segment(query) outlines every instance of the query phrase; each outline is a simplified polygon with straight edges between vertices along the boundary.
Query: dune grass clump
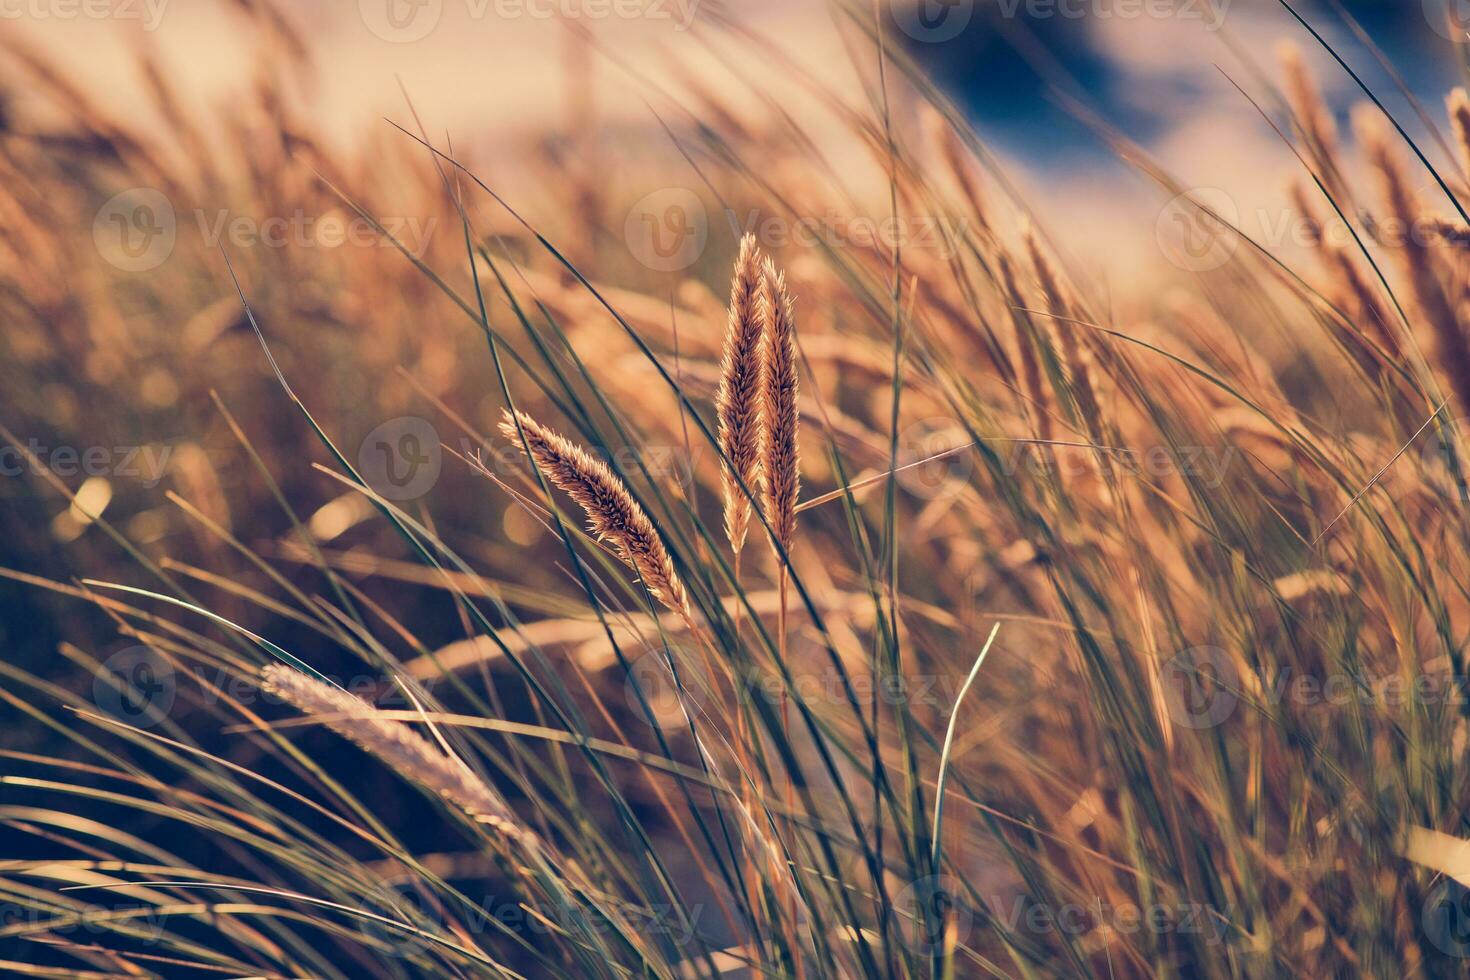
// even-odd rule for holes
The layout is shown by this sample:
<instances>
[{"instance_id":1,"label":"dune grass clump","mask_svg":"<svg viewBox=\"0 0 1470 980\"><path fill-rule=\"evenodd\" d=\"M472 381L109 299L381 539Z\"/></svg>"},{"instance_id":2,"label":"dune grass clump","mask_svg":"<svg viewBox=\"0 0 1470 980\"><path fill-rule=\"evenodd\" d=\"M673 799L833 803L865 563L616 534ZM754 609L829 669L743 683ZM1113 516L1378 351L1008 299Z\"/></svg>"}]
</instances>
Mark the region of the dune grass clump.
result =
<instances>
[{"instance_id":1,"label":"dune grass clump","mask_svg":"<svg viewBox=\"0 0 1470 980\"><path fill-rule=\"evenodd\" d=\"M1368 98L1348 130L1300 50L1235 75L1296 167L1286 191L1305 247L1278 251L1228 223L1118 132L1099 132L1158 191L1145 236L1177 228L1230 254L1215 266L1161 247L1125 281L1102 281L1023 196L978 135L862 3L837 3L860 91L825 82L715 10L707 28L762 68L749 101L696 76L648 95L671 138L669 174L603 170L558 132L500 148L535 177L529 206L409 123L351 149L318 147L299 112L310 46L270 4L231 5L259 47L259 85L220 118L195 119L169 96L167 73L139 55L173 148L103 110L39 52L0 40L49 112L7 114L0 164L0 251L1 362L7 394L0 435L23 465L0 483L7 630L0 665L0 838L0 974L24 976L807 978L1461 976L1465 965L1470 589L1466 316L1470 110L1463 92L1410 126ZM94 239L94 216L119 193L143 186L165 193L180 214L215 199L264 216L303 207L368 223L382 249L210 250L181 234L168 261L144 273L112 265ZM671 273L630 240L630 229L689 230L667 214L627 218L654 189L689 182L694 167L709 203L813 227L813 214L933 232L931 239L815 233L808 243L715 232L693 266ZM156 483L64 469L46 448L156 441L170 451ZM817 95L811 134L841 129L855 158L838 170L798 125L795 91ZM439 233L409 244L378 217L434 218Z\"/></svg>"}]
</instances>

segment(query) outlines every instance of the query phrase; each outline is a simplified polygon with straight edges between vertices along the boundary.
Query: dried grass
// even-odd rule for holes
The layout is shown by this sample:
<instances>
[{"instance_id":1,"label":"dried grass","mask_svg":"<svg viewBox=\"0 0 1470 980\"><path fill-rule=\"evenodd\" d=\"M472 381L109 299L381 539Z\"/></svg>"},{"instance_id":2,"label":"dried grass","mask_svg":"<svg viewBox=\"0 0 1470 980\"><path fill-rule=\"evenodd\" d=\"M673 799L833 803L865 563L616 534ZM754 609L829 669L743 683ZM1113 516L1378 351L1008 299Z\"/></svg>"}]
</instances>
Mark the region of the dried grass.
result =
<instances>
[{"instance_id":1,"label":"dried grass","mask_svg":"<svg viewBox=\"0 0 1470 980\"><path fill-rule=\"evenodd\" d=\"M761 451L763 438L762 387L764 372L764 322L761 301L762 284L760 258L754 237L748 234L742 238L732 280L728 322L716 405L721 449L728 461L724 465L724 527L733 552L739 555L745 540L751 513L751 496L761 492L763 475Z\"/></svg>"},{"instance_id":2,"label":"dried grass","mask_svg":"<svg viewBox=\"0 0 1470 980\"><path fill-rule=\"evenodd\" d=\"M618 476L604 463L588 454L584 449L520 411L513 416L507 409L500 424L501 433L522 451L529 450L530 457L551 482L570 495L585 510L590 530L601 540L613 545L622 559L635 570L650 592L669 608L688 618L691 614L688 597L674 569L673 562L652 521Z\"/></svg>"},{"instance_id":3,"label":"dried grass","mask_svg":"<svg viewBox=\"0 0 1470 980\"><path fill-rule=\"evenodd\" d=\"M796 523L796 507L800 490L798 432L800 423L798 401L794 311L783 274L768 258L762 269L761 313L765 328L761 401L763 417L763 473L766 514L776 541L783 549L789 551L793 542Z\"/></svg>"}]
</instances>

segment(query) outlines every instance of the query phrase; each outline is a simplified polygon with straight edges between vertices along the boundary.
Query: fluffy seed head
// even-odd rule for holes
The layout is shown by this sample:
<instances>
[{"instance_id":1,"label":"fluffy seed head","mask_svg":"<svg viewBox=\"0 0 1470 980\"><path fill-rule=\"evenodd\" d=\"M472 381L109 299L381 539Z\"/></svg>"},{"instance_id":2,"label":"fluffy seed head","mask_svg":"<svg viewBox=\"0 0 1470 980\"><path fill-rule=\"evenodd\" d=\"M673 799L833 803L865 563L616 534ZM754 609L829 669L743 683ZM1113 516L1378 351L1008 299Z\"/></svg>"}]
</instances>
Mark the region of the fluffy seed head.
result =
<instances>
[{"instance_id":1,"label":"fluffy seed head","mask_svg":"<svg viewBox=\"0 0 1470 980\"><path fill-rule=\"evenodd\" d=\"M761 397L764 417L763 457L766 515L779 544L789 552L794 535L795 515L799 486L797 377L793 309L783 275L768 258L763 265L761 303L762 318L765 328L765 348Z\"/></svg>"},{"instance_id":2,"label":"fluffy seed head","mask_svg":"<svg viewBox=\"0 0 1470 980\"><path fill-rule=\"evenodd\" d=\"M1278 57L1284 73L1286 94L1306 149L1319 166L1324 184L1334 198L1345 203L1350 200L1340 157L1336 125L1331 111L1314 81L1301 50L1295 43L1288 42L1278 48Z\"/></svg>"},{"instance_id":3,"label":"fluffy seed head","mask_svg":"<svg viewBox=\"0 0 1470 980\"><path fill-rule=\"evenodd\" d=\"M1039 285L1052 313L1062 317L1071 315L1071 303L1061 279L1043 247L1034 229L1028 224L1024 227L1022 235L1027 254Z\"/></svg>"},{"instance_id":4,"label":"fluffy seed head","mask_svg":"<svg viewBox=\"0 0 1470 980\"><path fill-rule=\"evenodd\" d=\"M970 153L948 121L933 107L926 104L923 111L926 125L944 163L958 185L978 228L986 238L993 238L986 201L977 176L974 171L974 164Z\"/></svg>"},{"instance_id":5,"label":"fluffy seed head","mask_svg":"<svg viewBox=\"0 0 1470 980\"><path fill-rule=\"evenodd\" d=\"M1023 233L1024 243L1042 293L1052 312L1063 318L1055 323L1055 333L1070 372L1078 408L1091 437L1098 438L1098 433L1093 430L1100 413L1090 374L1087 353L1080 345L1077 337L1078 325L1069 321L1076 308L1076 304L1041 243L1034 229L1028 226Z\"/></svg>"},{"instance_id":6,"label":"fluffy seed head","mask_svg":"<svg viewBox=\"0 0 1470 980\"><path fill-rule=\"evenodd\" d=\"M1021 364L1022 376L1035 418L1038 433L1043 440L1051 439L1053 429L1046 390L1043 383L1038 350L1042 340L1029 314L1023 311L1030 307L1021 289L1015 268L1009 256L1003 251L998 254L998 263L1006 298L1013 310L1012 316L1016 327L1016 348Z\"/></svg>"},{"instance_id":7,"label":"fluffy seed head","mask_svg":"<svg viewBox=\"0 0 1470 980\"><path fill-rule=\"evenodd\" d=\"M1461 165L1465 172L1470 175L1470 98L1464 88L1457 87L1451 91L1447 101L1450 119L1456 139L1457 147L1461 155Z\"/></svg>"},{"instance_id":8,"label":"fluffy seed head","mask_svg":"<svg viewBox=\"0 0 1470 980\"><path fill-rule=\"evenodd\" d=\"M754 236L748 234L742 239L734 271L717 404L720 446L729 461L724 467L724 524L733 551L738 555L745 541L750 515L750 501L739 484L742 480L752 493L759 493L761 473L761 442L762 322L760 306L761 272Z\"/></svg>"},{"instance_id":9,"label":"fluffy seed head","mask_svg":"<svg viewBox=\"0 0 1470 980\"><path fill-rule=\"evenodd\" d=\"M521 431L535 463L555 485L572 497L587 513L589 529L601 540L613 545L621 559L637 571L650 591L671 609L689 618L690 613L687 595L674 570L673 563L652 522L622 482L605 464L591 456L584 449L520 411L513 415L505 409L499 430L516 446L522 448Z\"/></svg>"},{"instance_id":10,"label":"fluffy seed head","mask_svg":"<svg viewBox=\"0 0 1470 980\"><path fill-rule=\"evenodd\" d=\"M1306 65L1301 49L1295 43L1286 43L1279 47L1278 56L1284 72L1288 98L1301 126L1305 127L1305 135L1314 144L1313 149L1319 151L1329 149L1335 144L1336 128L1331 115Z\"/></svg>"},{"instance_id":11,"label":"fluffy seed head","mask_svg":"<svg viewBox=\"0 0 1470 980\"><path fill-rule=\"evenodd\" d=\"M527 845L535 839L527 833L498 795L462 763L449 757L403 723L382 718L371 703L283 664L269 664L263 671L263 690L286 701L308 716L323 716L323 723L408 779L416 781L484 823Z\"/></svg>"},{"instance_id":12,"label":"fluffy seed head","mask_svg":"<svg viewBox=\"0 0 1470 980\"><path fill-rule=\"evenodd\" d=\"M1378 182L1388 218L1402 222L1406 228L1411 228L1420 215L1415 193L1402 161L1392 142L1387 125L1381 115L1371 107L1364 105L1354 111L1354 125L1364 154ZM1404 236L1408 250L1413 251L1420 247L1413 234Z\"/></svg>"},{"instance_id":13,"label":"fluffy seed head","mask_svg":"<svg viewBox=\"0 0 1470 980\"><path fill-rule=\"evenodd\" d=\"M1372 107L1361 106L1353 121L1365 156L1378 179L1387 219L1392 219L1397 227L1381 224L1379 235L1397 256L1411 286L1413 298L1436 337L1437 365L1446 375L1462 412L1470 412L1470 346L1460 325L1460 320L1437 272L1441 260L1431 249L1423 234L1424 222L1419 203L1400 154L1396 151L1383 116Z\"/></svg>"}]
</instances>

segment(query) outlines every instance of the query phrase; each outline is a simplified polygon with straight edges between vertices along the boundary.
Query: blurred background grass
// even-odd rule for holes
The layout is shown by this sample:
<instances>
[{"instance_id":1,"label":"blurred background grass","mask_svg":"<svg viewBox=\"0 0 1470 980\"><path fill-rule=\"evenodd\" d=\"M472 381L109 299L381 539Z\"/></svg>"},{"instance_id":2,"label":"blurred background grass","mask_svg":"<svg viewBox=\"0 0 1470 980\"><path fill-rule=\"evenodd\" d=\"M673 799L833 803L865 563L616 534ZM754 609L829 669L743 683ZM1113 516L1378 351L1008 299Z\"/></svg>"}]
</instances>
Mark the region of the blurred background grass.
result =
<instances>
[{"instance_id":1,"label":"blurred background grass","mask_svg":"<svg viewBox=\"0 0 1470 980\"><path fill-rule=\"evenodd\" d=\"M863 10L822 4L671 5L669 18L476 17L448 1L393 28L371 4L335 9L242 2L161 7L156 21L35 14L6 21L0 143L0 422L49 472L12 449L0 490L4 661L107 709L92 667L137 646L101 607L36 585L98 579L155 587L138 555L202 596L217 615L263 634L334 678L372 676L371 696L392 686L309 620L255 596L332 595L282 500L365 607L377 609L402 660L433 649L475 661L486 649L462 599L425 570L367 501L311 465L340 469L278 384L225 271L222 243L284 375L368 483L452 545L588 682L587 694L640 751L659 749L615 661L588 624L557 537L467 459L525 492L527 471L494 433L503 401L480 327L455 193L413 132L463 162L527 219L524 226L458 175L478 246L497 261L526 310L543 303L593 376L547 394L513 371L514 387L542 414L595 387L636 421L643 439L623 446L601 412L585 423L653 487L718 527L717 460L605 310L529 229L555 243L703 403L712 396L737 230L750 230L788 270L801 314L808 431L802 477L813 496L888 466L891 371L887 218L890 159ZM1391 852L1408 825L1456 833L1463 820L1463 722L1456 707L1289 717L1176 749L1144 665L1207 646L1259 683L1371 662L1373 675L1458 670L1464 649L1463 500L1419 446L1382 483L1374 514L1328 525L1435 410L1443 368L1401 352L1402 384L1340 333L1330 304L1241 245L1229 263L1189 267L1159 229L1183 187L1218 190L1253 238L1303 221L1290 189L1303 165L1231 81L1277 112L1278 38L1297 39L1345 141L1355 90L1278 4L1235 0L1217 22L1198 4L1163 17L1018 15L983 2L953 39L926 38L907 9L882 13L898 61L888 82L900 158L905 302L915 330L898 430L905 463L982 436L1044 438L1161 452L1163 464L1126 492L1092 452L966 454L912 470L887 508L880 493L807 511L794 563L834 619L835 641L805 629L794 653L827 715L842 706L821 666L825 642L864 666L879 633L853 526L901 529L904 624L923 731L942 734L961 681L997 614L1006 619L984 719L963 731L960 769L984 805L951 812L958 870L981 895L1049 903L1092 897L1236 912L1229 952L1201 965L1199 942L1171 935L1030 937L1024 954L975 925L960 977L1008 954L1044 976L1112 966L1124 974L1272 975L1290 970L1453 971L1417 918L1438 879L1415 879ZM1447 132L1440 95L1460 77L1459 52L1418 5L1347 4ZM441 853L436 807L323 731L299 739L419 855ZM290 772L268 745L220 725L221 700L181 675L166 718L207 750L265 774ZM252 861L204 834L171 835L171 820L87 799L68 812L168 844L183 864L251 869ZM1427 147L1438 142L1383 68L1326 5L1302 5ZM3 742L13 773L71 748L15 685ZM503 719L542 724L543 710L502 657L474 685ZM684 882L699 878L692 852L642 787L629 792ZM532 364L538 348L482 264L490 320ZM53 857L58 843L10 809L7 860ZM1095 340L1068 348L1067 316L1140 340L1123 355ZM501 871L457 853L445 867L494 893ZM775 562L762 548L746 569L768 615ZM1317 254L1310 235L1265 242L1296 269ZM939 110L974 124L985 143L959 149ZM10 782L2 805L30 808L47 794ZM1374 314L1331 295L1362 334ZM1048 260L1064 268L1065 296L1044 289ZM542 805L510 780L504 791L526 814ZM737 930L709 921L711 947L738 942ZM473 702L451 686L434 691L471 714ZM364 955L358 970L411 971ZM1141 345L1181 352L1194 374ZM1463 268L1451 257L1445 282L1463 288ZM1017 867L1058 875L1040 887Z\"/></svg>"}]
</instances>

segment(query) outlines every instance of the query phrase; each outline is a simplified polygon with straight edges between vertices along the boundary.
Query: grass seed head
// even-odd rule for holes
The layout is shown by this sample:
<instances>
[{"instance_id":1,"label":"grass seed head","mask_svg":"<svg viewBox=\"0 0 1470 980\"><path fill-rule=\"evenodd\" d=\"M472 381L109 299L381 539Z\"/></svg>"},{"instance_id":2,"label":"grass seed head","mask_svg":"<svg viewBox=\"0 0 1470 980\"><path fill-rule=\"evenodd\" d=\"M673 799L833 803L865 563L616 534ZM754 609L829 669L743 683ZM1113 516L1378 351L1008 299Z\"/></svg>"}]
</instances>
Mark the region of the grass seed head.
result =
<instances>
[{"instance_id":1,"label":"grass seed head","mask_svg":"<svg viewBox=\"0 0 1470 980\"><path fill-rule=\"evenodd\" d=\"M495 827L510 837L526 843L531 840L503 800L462 762L450 758L404 723L383 718L375 707L365 700L283 664L270 664L263 671L262 690L285 701L306 715L322 717L325 725L405 777L430 789L481 822Z\"/></svg>"},{"instance_id":2,"label":"grass seed head","mask_svg":"<svg viewBox=\"0 0 1470 980\"><path fill-rule=\"evenodd\" d=\"M764 497L768 518L778 543L789 552L794 537L796 505L799 492L798 405L798 379L796 366L795 329L792 303L783 275L768 258L763 265L761 302L762 318L765 325L765 349L762 392L764 423Z\"/></svg>"},{"instance_id":3,"label":"grass seed head","mask_svg":"<svg viewBox=\"0 0 1470 980\"><path fill-rule=\"evenodd\" d=\"M763 323L760 306L761 280L759 253L753 236L748 234L742 239L734 270L717 403L720 447L729 461L724 466L724 526L733 551L738 555L746 538L751 508L750 500L740 486L742 481L752 494L760 493L762 421L761 387L763 367Z\"/></svg>"},{"instance_id":4,"label":"grass seed head","mask_svg":"<svg viewBox=\"0 0 1470 980\"><path fill-rule=\"evenodd\" d=\"M606 465L563 436L537 422L524 412L510 413L507 409L500 424L501 431L516 447L528 448L534 461L554 484L571 496L587 513L589 529L602 541L612 544L620 557L636 571L653 594L672 610L688 617L691 613L687 594L674 569L673 562L650 518L618 477Z\"/></svg>"}]
</instances>

